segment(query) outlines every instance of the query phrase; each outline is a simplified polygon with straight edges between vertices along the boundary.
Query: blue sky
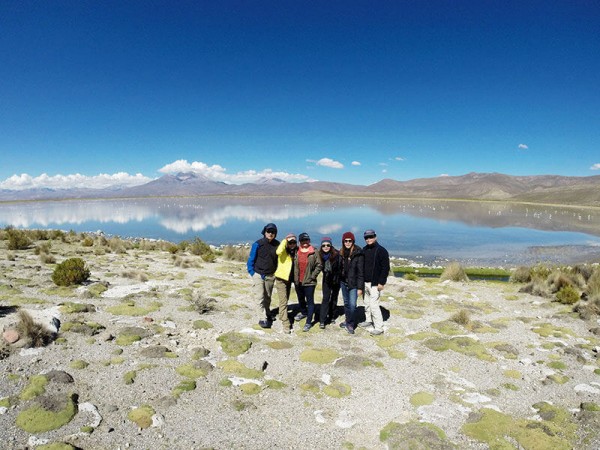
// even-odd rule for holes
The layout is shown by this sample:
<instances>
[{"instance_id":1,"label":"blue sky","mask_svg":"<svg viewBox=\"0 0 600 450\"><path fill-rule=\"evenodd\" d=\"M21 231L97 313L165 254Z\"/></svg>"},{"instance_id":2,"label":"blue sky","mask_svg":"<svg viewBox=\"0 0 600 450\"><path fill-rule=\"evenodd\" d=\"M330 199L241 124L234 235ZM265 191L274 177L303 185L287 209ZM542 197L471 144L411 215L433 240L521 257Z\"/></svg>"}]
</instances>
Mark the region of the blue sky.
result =
<instances>
[{"instance_id":1,"label":"blue sky","mask_svg":"<svg viewBox=\"0 0 600 450\"><path fill-rule=\"evenodd\" d=\"M235 183L251 181L267 174L293 181L320 180L370 184L387 177L399 180L476 172L498 172L516 175L555 174L585 177L600 174L600 5L597 1L301 1L26 1L0 1L0 188L102 186L113 183L138 184L177 170L194 170L212 178Z\"/></svg>"}]
</instances>

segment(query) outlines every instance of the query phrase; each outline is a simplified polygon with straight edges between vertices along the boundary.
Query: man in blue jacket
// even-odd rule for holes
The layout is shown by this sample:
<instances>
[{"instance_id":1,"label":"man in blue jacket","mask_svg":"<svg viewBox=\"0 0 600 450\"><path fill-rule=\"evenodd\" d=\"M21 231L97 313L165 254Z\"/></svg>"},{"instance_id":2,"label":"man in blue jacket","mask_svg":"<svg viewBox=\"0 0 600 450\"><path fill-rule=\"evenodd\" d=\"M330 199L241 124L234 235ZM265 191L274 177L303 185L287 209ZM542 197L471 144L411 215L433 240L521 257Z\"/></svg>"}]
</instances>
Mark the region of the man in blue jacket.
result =
<instances>
[{"instance_id":1,"label":"man in blue jacket","mask_svg":"<svg viewBox=\"0 0 600 450\"><path fill-rule=\"evenodd\" d=\"M276 251L279 245L279 241L275 238L277 234L277 227L274 223L269 223L263 227L262 233L263 237L255 242L252 246L247 264L247 269L253 281L253 292L255 300L264 314L264 319L259 320L259 325L263 328L271 328L273 319L270 310L271 300L275 279L274 275L277 267L277 256Z\"/></svg>"},{"instance_id":2,"label":"man in blue jacket","mask_svg":"<svg viewBox=\"0 0 600 450\"><path fill-rule=\"evenodd\" d=\"M364 299L366 320L358 325L363 328L368 329L371 335L378 335L383 334L383 318L380 306L380 295L385 286L390 269L390 264L388 251L377 242L377 237L374 230L370 229L364 232L364 238L367 246L363 247L364 261L364 278L365 284Z\"/></svg>"}]
</instances>

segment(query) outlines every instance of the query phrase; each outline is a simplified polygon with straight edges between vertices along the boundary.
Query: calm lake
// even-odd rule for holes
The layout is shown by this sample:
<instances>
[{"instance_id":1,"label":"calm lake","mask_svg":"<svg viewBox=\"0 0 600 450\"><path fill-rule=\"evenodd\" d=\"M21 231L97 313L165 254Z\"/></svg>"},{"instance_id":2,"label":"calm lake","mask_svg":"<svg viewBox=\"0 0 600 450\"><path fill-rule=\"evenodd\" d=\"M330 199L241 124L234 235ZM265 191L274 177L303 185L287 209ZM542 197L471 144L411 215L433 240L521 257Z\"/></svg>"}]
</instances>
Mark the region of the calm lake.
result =
<instances>
[{"instance_id":1,"label":"calm lake","mask_svg":"<svg viewBox=\"0 0 600 450\"><path fill-rule=\"evenodd\" d=\"M366 228L376 229L380 243L388 249L391 255L429 264L457 260L473 265L504 265L533 264L537 262L559 262L598 261L600 257L600 210L592 209L482 202L440 201L403 201L376 199L339 199L323 201L305 201L286 198L253 199L235 198L163 198L145 199L26 202L0 204L0 227L56 229L80 231L102 231L109 235L163 239L175 242L199 237L210 244L231 244L252 242L257 239L264 224L268 222L277 223L280 238L289 232L308 232L316 244L324 236L331 236L336 247L340 247L341 235L348 230L354 231L359 245L363 245L362 234Z\"/></svg>"}]
</instances>

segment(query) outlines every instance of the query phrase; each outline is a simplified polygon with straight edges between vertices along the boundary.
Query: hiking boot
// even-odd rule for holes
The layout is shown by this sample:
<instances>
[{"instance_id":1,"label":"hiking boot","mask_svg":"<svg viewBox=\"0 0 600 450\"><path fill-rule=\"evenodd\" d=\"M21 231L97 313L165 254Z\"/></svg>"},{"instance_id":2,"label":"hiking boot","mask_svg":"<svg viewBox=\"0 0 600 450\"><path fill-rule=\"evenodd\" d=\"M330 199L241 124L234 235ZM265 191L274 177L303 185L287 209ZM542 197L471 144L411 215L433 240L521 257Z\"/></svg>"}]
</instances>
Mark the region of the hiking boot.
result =
<instances>
[{"instance_id":1,"label":"hiking boot","mask_svg":"<svg viewBox=\"0 0 600 450\"><path fill-rule=\"evenodd\" d=\"M347 324L345 328L346 328L346 331L350 334L355 334L355 331L353 326L349 324Z\"/></svg>"},{"instance_id":2,"label":"hiking boot","mask_svg":"<svg viewBox=\"0 0 600 450\"><path fill-rule=\"evenodd\" d=\"M324 323L320 323L319 328L323 330L325 329L325 325Z\"/></svg>"},{"instance_id":3,"label":"hiking boot","mask_svg":"<svg viewBox=\"0 0 600 450\"><path fill-rule=\"evenodd\" d=\"M374 329L369 331L370 335L371 335L375 336L380 335L384 333L384 332L385 331L381 330Z\"/></svg>"},{"instance_id":4,"label":"hiking boot","mask_svg":"<svg viewBox=\"0 0 600 450\"><path fill-rule=\"evenodd\" d=\"M272 321L264 319L262 321L261 319L258 323L261 328L265 328L267 329L272 327Z\"/></svg>"},{"instance_id":5,"label":"hiking boot","mask_svg":"<svg viewBox=\"0 0 600 450\"><path fill-rule=\"evenodd\" d=\"M298 312L294 318L295 321L300 321L308 316L307 315L307 314L301 311L299 312Z\"/></svg>"},{"instance_id":6,"label":"hiking boot","mask_svg":"<svg viewBox=\"0 0 600 450\"><path fill-rule=\"evenodd\" d=\"M311 329L312 325L308 323L306 324L305 324L303 328L303 332L307 332Z\"/></svg>"},{"instance_id":7,"label":"hiking boot","mask_svg":"<svg viewBox=\"0 0 600 450\"><path fill-rule=\"evenodd\" d=\"M342 321L339 325L340 328L346 328L346 324L347 325L345 321L343 323Z\"/></svg>"},{"instance_id":8,"label":"hiking boot","mask_svg":"<svg viewBox=\"0 0 600 450\"><path fill-rule=\"evenodd\" d=\"M365 328L369 328L373 327L373 323L368 321L366 321L358 324L358 327Z\"/></svg>"}]
</instances>

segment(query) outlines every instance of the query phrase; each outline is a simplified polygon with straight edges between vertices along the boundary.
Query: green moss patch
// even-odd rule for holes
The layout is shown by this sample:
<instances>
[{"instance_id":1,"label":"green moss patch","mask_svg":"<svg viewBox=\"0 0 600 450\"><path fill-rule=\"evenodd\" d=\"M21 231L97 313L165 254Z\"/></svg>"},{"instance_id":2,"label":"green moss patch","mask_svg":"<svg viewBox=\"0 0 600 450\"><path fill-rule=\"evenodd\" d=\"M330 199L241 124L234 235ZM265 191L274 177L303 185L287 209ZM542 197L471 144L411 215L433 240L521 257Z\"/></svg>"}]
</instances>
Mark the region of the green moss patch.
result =
<instances>
[{"instance_id":1,"label":"green moss patch","mask_svg":"<svg viewBox=\"0 0 600 450\"><path fill-rule=\"evenodd\" d=\"M246 336L240 333L234 332L229 332L219 336L217 339L221 344L223 351L230 356L238 356L248 351L252 345L252 341Z\"/></svg>"},{"instance_id":2,"label":"green moss patch","mask_svg":"<svg viewBox=\"0 0 600 450\"><path fill-rule=\"evenodd\" d=\"M558 370L563 370L567 368L567 366L564 362L560 361L551 361L553 362L549 362L548 365L549 367Z\"/></svg>"},{"instance_id":3,"label":"green moss patch","mask_svg":"<svg viewBox=\"0 0 600 450\"><path fill-rule=\"evenodd\" d=\"M35 404L19 413L16 419L16 425L23 430L29 433L41 433L60 428L70 422L77 412L76 397L73 395L62 397L52 397L38 398Z\"/></svg>"},{"instance_id":4,"label":"green moss patch","mask_svg":"<svg viewBox=\"0 0 600 450\"><path fill-rule=\"evenodd\" d=\"M502 342L496 342L487 345L493 349L502 353L505 358L510 359L517 359L519 352L515 347L510 344Z\"/></svg>"},{"instance_id":5,"label":"green moss patch","mask_svg":"<svg viewBox=\"0 0 600 450\"><path fill-rule=\"evenodd\" d=\"M468 337L461 336L448 339L439 337L429 339L422 344L434 351L441 351L452 350L456 352L475 357L479 359L492 362L496 360L493 356L488 353L484 345L473 339Z\"/></svg>"},{"instance_id":6,"label":"green moss patch","mask_svg":"<svg viewBox=\"0 0 600 450\"><path fill-rule=\"evenodd\" d=\"M331 349L323 348L315 348L313 349L307 349L302 352L299 359L303 362L308 362L318 364L327 364L333 362L341 356L337 352Z\"/></svg>"},{"instance_id":7,"label":"green moss patch","mask_svg":"<svg viewBox=\"0 0 600 450\"><path fill-rule=\"evenodd\" d=\"M154 409L148 405L144 405L140 407L135 409L134 409L128 413L127 418L131 421L135 423L139 428L144 429L150 427L152 424L152 417L155 413Z\"/></svg>"},{"instance_id":8,"label":"green moss patch","mask_svg":"<svg viewBox=\"0 0 600 450\"><path fill-rule=\"evenodd\" d=\"M448 450L457 448L452 442L448 440L443 430L432 424L424 422L414 422L403 423L389 422L380 432L380 440L386 444L389 449L425 449Z\"/></svg>"},{"instance_id":9,"label":"green moss patch","mask_svg":"<svg viewBox=\"0 0 600 450\"><path fill-rule=\"evenodd\" d=\"M95 283L88 288L87 293L92 297L99 297L109 288L102 283Z\"/></svg>"},{"instance_id":10,"label":"green moss patch","mask_svg":"<svg viewBox=\"0 0 600 450\"><path fill-rule=\"evenodd\" d=\"M260 379L264 376L264 372L260 370L253 369L246 366L240 362L236 360L228 360L224 361L217 362L217 367L221 368L225 373L243 378L252 379Z\"/></svg>"},{"instance_id":11,"label":"green moss patch","mask_svg":"<svg viewBox=\"0 0 600 450\"><path fill-rule=\"evenodd\" d=\"M193 379L204 377L207 375L212 368L212 366L209 362L205 361L199 361L192 364L187 364L180 366L176 368L176 372L180 375Z\"/></svg>"},{"instance_id":12,"label":"green moss patch","mask_svg":"<svg viewBox=\"0 0 600 450\"><path fill-rule=\"evenodd\" d=\"M562 338L575 335L573 331L563 327L556 327L549 323L542 323L538 324L532 328L532 331L538 334L543 337L551 337Z\"/></svg>"},{"instance_id":13,"label":"green moss patch","mask_svg":"<svg viewBox=\"0 0 600 450\"><path fill-rule=\"evenodd\" d=\"M76 450L76 447L72 446L71 444L65 443L49 443L51 444L46 444L36 447L36 450Z\"/></svg>"},{"instance_id":14,"label":"green moss patch","mask_svg":"<svg viewBox=\"0 0 600 450\"><path fill-rule=\"evenodd\" d=\"M69 365L71 368L80 370L83 369L84 369L89 366L89 363L83 360L73 360Z\"/></svg>"},{"instance_id":15,"label":"green moss patch","mask_svg":"<svg viewBox=\"0 0 600 450\"><path fill-rule=\"evenodd\" d=\"M134 383L135 379L137 376L137 371L134 370L126 372L123 376L123 379L125 383L125 384L129 385Z\"/></svg>"},{"instance_id":16,"label":"green moss patch","mask_svg":"<svg viewBox=\"0 0 600 450\"><path fill-rule=\"evenodd\" d=\"M261 392L262 389L260 385L254 383L248 382L250 383L244 383L239 386L242 392L247 395L255 395Z\"/></svg>"},{"instance_id":17,"label":"green moss patch","mask_svg":"<svg viewBox=\"0 0 600 450\"><path fill-rule=\"evenodd\" d=\"M416 407L432 404L435 398L436 397L432 394L427 392L417 392L411 396L410 401L411 404Z\"/></svg>"},{"instance_id":18,"label":"green moss patch","mask_svg":"<svg viewBox=\"0 0 600 450\"><path fill-rule=\"evenodd\" d=\"M40 305L49 303L48 301L41 299L36 298L24 297L18 296L20 297L11 297L7 299L9 305L12 306L20 306L26 304L36 304ZM2 296L0 296L0 299L2 299Z\"/></svg>"},{"instance_id":19,"label":"green moss patch","mask_svg":"<svg viewBox=\"0 0 600 450\"><path fill-rule=\"evenodd\" d=\"M173 397L178 398L185 392L187 392L195 390L197 386L195 380L185 380L180 382L172 391L172 393Z\"/></svg>"},{"instance_id":20,"label":"green moss patch","mask_svg":"<svg viewBox=\"0 0 600 450\"><path fill-rule=\"evenodd\" d=\"M88 336L92 336L97 334L106 328L102 325L95 322L72 321L68 321L61 325L61 331L68 332L83 334Z\"/></svg>"},{"instance_id":21,"label":"green moss patch","mask_svg":"<svg viewBox=\"0 0 600 450\"><path fill-rule=\"evenodd\" d=\"M332 383L323 387L323 393L330 397L336 398L340 398L348 396L351 394L351 386L340 381L333 381Z\"/></svg>"},{"instance_id":22,"label":"green moss patch","mask_svg":"<svg viewBox=\"0 0 600 450\"><path fill-rule=\"evenodd\" d=\"M162 305L160 302L151 302L147 307L136 306L135 302L131 300L128 300L121 304L107 308L106 307L106 311L114 315L135 316L141 316L146 315L152 312L158 311Z\"/></svg>"},{"instance_id":23,"label":"green moss patch","mask_svg":"<svg viewBox=\"0 0 600 450\"><path fill-rule=\"evenodd\" d=\"M371 359L360 355L348 355L350 356L345 356L336 360L335 366L355 371L363 369L369 367L383 367L383 363Z\"/></svg>"},{"instance_id":24,"label":"green moss patch","mask_svg":"<svg viewBox=\"0 0 600 450\"><path fill-rule=\"evenodd\" d=\"M48 378L43 375L34 375L29 378L29 383L23 390L18 397L22 400L30 400L41 395L45 393L45 388L48 383Z\"/></svg>"},{"instance_id":25,"label":"green moss patch","mask_svg":"<svg viewBox=\"0 0 600 450\"><path fill-rule=\"evenodd\" d=\"M284 383L277 380L270 379L265 381L264 385L271 389L276 389L276 390L284 388L288 386Z\"/></svg>"},{"instance_id":26,"label":"green moss patch","mask_svg":"<svg viewBox=\"0 0 600 450\"><path fill-rule=\"evenodd\" d=\"M451 321L443 321L441 322L431 323L431 327L437 330L442 334L452 336L458 335L465 334L465 330L458 324Z\"/></svg>"},{"instance_id":27,"label":"green moss patch","mask_svg":"<svg viewBox=\"0 0 600 450\"><path fill-rule=\"evenodd\" d=\"M74 285L73 287L63 286L59 286L61 287L55 287L43 290L43 292L47 294L64 298L71 297L76 297L77 295Z\"/></svg>"},{"instance_id":28,"label":"green moss patch","mask_svg":"<svg viewBox=\"0 0 600 450\"><path fill-rule=\"evenodd\" d=\"M407 356L407 354L403 351L395 349L388 349L388 354L391 358L396 359L405 359Z\"/></svg>"},{"instance_id":29,"label":"green moss patch","mask_svg":"<svg viewBox=\"0 0 600 450\"><path fill-rule=\"evenodd\" d=\"M65 302L59 307L60 311L66 314L79 313L95 312L96 310L95 306L91 304L80 303L72 302Z\"/></svg>"},{"instance_id":30,"label":"green moss patch","mask_svg":"<svg viewBox=\"0 0 600 450\"><path fill-rule=\"evenodd\" d=\"M571 420L569 413L546 403L534 405L543 420L539 421L524 419L517 419L491 409L485 408L469 417L469 422L462 426L462 431L469 437L488 444L492 448L513 448L512 441L516 441L520 447L528 449L572 449L577 427Z\"/></svg>"},{"instance_id":31,"label":"green moss patch","mask_svg":"<svg viewBox=\"0 0 600 450\"><path fill-rule=\"evenodd\" d=\"M195 320L193 323L193 328L196 329L200 329L207 330L213 328L213 325L209 322L205 320Z\"/></svg>"},{"instance_id":32,"label":"green moss patch","mask_svg":"<svg viewBox=\"0 0 600 450\"><path fill-rule=\"evenodd\" d=\"M276 350L280 350L289 349L293 347L293 344L290 343L285 341L270 341L265 344L267 345L271 348Z\"/></svg>"},{"instance_id":33,"label":"green moss patch","mask_svg":"<svg viewBox=\"0 0 600 450\"><path fill-rule=\"evenodd\" d=\"M516 370L505 370L503 373L505 377L516 379L522 379L522 375L520 371Z\"/></svg>"}]
</instances>

